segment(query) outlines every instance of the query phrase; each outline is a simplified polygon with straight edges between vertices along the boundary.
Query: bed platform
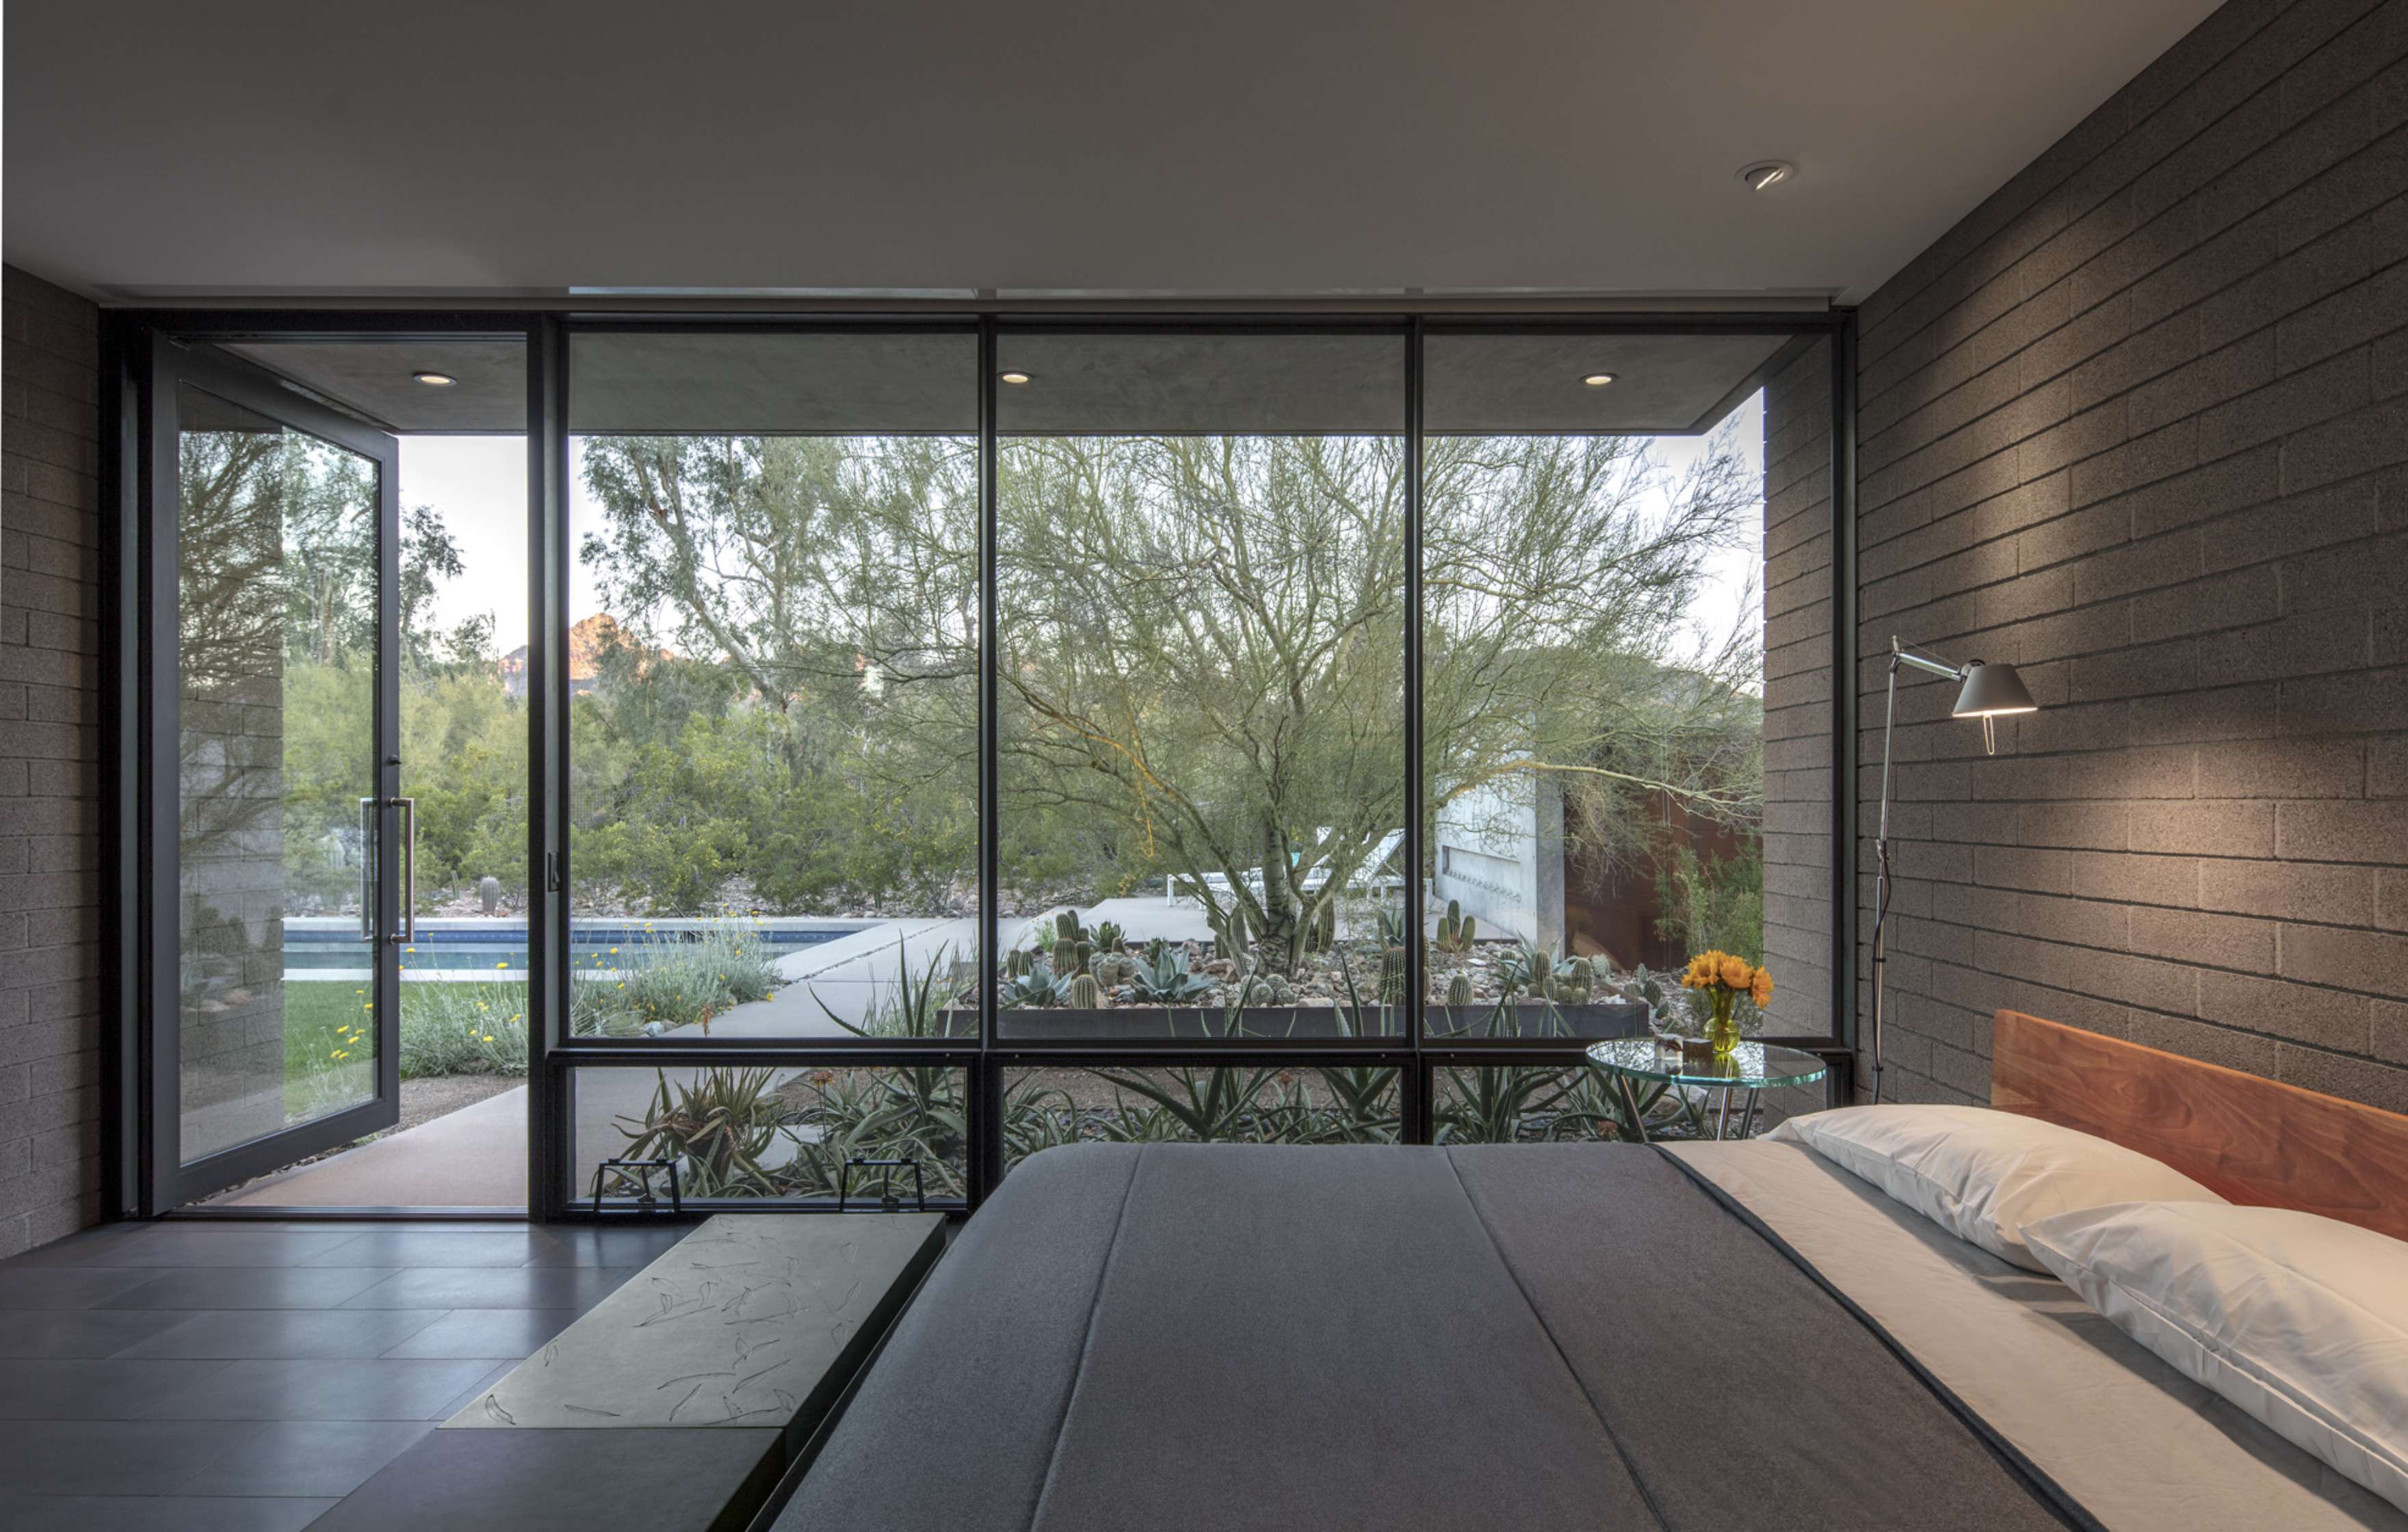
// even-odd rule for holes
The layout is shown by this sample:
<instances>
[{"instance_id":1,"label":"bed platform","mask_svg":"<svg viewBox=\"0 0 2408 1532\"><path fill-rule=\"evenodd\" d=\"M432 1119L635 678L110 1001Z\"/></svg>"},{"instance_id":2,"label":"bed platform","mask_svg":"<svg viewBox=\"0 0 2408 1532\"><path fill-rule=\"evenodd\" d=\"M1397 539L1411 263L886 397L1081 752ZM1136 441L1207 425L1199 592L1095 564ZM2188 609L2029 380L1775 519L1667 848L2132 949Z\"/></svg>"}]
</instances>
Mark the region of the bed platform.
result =
<instances>
[{"instance_id":1,"label":"bed platform","mask_svg":"<svg viewBox=\"0 0 2408 1532\"><path fill-rule=\"evenodd\" d=\"M1440 1147L1074 1146L1026 1160L955 1239L775 1523L780 1532L1297 1528L1927 1528L2408 1529L2408 1516L2328 1470L2098 1321L2061 1283L1998 1261L1795 1144ZM2258 1202L2294 1195L2371 1223L2400 1208L2388 1167L2408 1121L2311 1095L2272 1108L2200 1072L2213 1067L2125 1044L2093 1057L2089 1035L2000 1014L2000 1101L2147 1149L2149 1135L2171 1135ZM2372 1160L2371 1180L2355 1187L2335 1173Z\"/></svg>"}]
</instances>

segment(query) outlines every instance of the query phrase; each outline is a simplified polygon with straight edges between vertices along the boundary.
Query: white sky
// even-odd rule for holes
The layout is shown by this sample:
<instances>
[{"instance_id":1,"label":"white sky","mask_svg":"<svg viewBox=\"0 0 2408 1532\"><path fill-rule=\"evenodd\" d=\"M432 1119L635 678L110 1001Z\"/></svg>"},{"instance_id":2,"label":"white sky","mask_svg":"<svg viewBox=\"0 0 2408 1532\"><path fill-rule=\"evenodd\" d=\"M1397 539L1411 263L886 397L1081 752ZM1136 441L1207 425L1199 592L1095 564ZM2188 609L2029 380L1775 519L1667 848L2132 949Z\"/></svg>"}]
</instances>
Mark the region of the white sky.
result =
<instances>
[{"instance_id":1,"label":"white sky","mask_svg":"<svg viewBox=\"0 0 2408 1532\"><path fill-rule=\"evenodd\" d=\"M400 438L401 498L404 507L430 506L440 517L460 549L465 574L437 591L434 621L446 630L475 615L492 614L497 649L504 654L526 643L526 449L523 437L410 436ZM1761 565L1761 520L1755 520L1747 545L1726 550L1709 565L1710 583L1693 609L1698 631L1718 640L1736 617L1761 630L1762 600L1740 601ZM1754 468L1761 453L1761 403L1759 394L1740 405L1727 423ZM572 623L600 609L594 576L575 557L572 529L569 612ZM1654 441L1656 456L1673 477L1682 474L1705 449L1706 437L1664 437ZM571 529L595 524L601 515L580 478L572 484Z\"/></svg>"}]
</instances>

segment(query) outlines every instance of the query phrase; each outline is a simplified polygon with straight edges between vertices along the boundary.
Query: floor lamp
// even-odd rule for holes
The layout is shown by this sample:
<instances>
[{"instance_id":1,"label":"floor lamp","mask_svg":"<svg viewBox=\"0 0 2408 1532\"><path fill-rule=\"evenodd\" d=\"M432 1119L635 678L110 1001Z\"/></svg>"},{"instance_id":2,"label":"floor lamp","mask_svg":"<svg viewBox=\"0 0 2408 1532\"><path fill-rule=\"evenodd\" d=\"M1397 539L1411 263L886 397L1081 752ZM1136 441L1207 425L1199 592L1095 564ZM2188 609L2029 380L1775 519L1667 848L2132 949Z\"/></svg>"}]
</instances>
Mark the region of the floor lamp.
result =
<instances>
[{"instance_id":1,"label":"floor lamp","mask_svg":"<svg viewBox=\"0 0 2408 1532\"><path fill-rule=\"evenodd\" d=\"M1879 822L1875 843L1876 871L1876 907L1871 937L1871 1003L1870 1011L1872 1102L1881 1101L1883 1063L1885 938L1891 874L1887 832L1897 687L1900 666L1962 682L1952 717L1980 720L1986 754L1997 753L1996 717L2037 711L2037 706L2013 666L1972 660L1960 666L1908 645L1893 635L1888 661Z\"/></svg>"}]
</instances>

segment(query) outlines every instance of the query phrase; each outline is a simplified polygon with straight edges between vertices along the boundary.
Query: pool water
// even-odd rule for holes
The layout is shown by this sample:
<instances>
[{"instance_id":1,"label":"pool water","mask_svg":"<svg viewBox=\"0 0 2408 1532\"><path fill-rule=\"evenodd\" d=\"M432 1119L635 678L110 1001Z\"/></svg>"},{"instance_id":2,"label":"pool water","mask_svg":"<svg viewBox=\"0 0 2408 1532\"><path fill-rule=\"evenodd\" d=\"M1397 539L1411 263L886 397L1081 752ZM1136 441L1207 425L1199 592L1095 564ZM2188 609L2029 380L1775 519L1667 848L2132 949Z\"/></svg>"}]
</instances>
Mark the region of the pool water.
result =
<instances>
[{"instance_id":1,"label":"pool water","mask_svg":"<svg viewBox=\"0 0 2408 1532\"><path fill-rule=\"evenodd\" d=\"M529 966L529 947L525 928L498 923L487 929L422 928L416 939L404 945L398 956L403 969L525 971ZM700 940L701 931L579 924L571 932L572 966L616 966L632 952L650 946ZM287 971L357 969L366 966L368 946L351 925L333 930L297 929L290 923L285 934L284 963ZM756 929L760 941L773 957L852 935L852 927L764 925Z\"/></svg>"}]
</instances>

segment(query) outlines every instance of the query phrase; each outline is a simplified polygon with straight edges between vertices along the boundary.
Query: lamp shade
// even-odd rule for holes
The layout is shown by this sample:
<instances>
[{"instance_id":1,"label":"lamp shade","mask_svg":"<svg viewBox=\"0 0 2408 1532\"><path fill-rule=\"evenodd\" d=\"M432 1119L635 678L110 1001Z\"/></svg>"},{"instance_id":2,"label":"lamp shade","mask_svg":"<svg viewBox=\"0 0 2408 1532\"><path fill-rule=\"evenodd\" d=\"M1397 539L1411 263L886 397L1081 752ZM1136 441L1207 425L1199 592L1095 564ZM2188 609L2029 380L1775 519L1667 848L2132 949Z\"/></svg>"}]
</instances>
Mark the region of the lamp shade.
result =
<instances>
[{"instance_id":1,"label":"lamp shade","mask_svg":"<svg viewBox=\"0 0 2408 1532\"><path fill-rule=\"evenodd\" d=\"M1985 718L2006 714L2037 711L2037 706L2013 666L2005 664L1986 664L1976 661L1967 666L1961 691L1951 713L1956 718Z\"/></svg>"}]
</instances>

